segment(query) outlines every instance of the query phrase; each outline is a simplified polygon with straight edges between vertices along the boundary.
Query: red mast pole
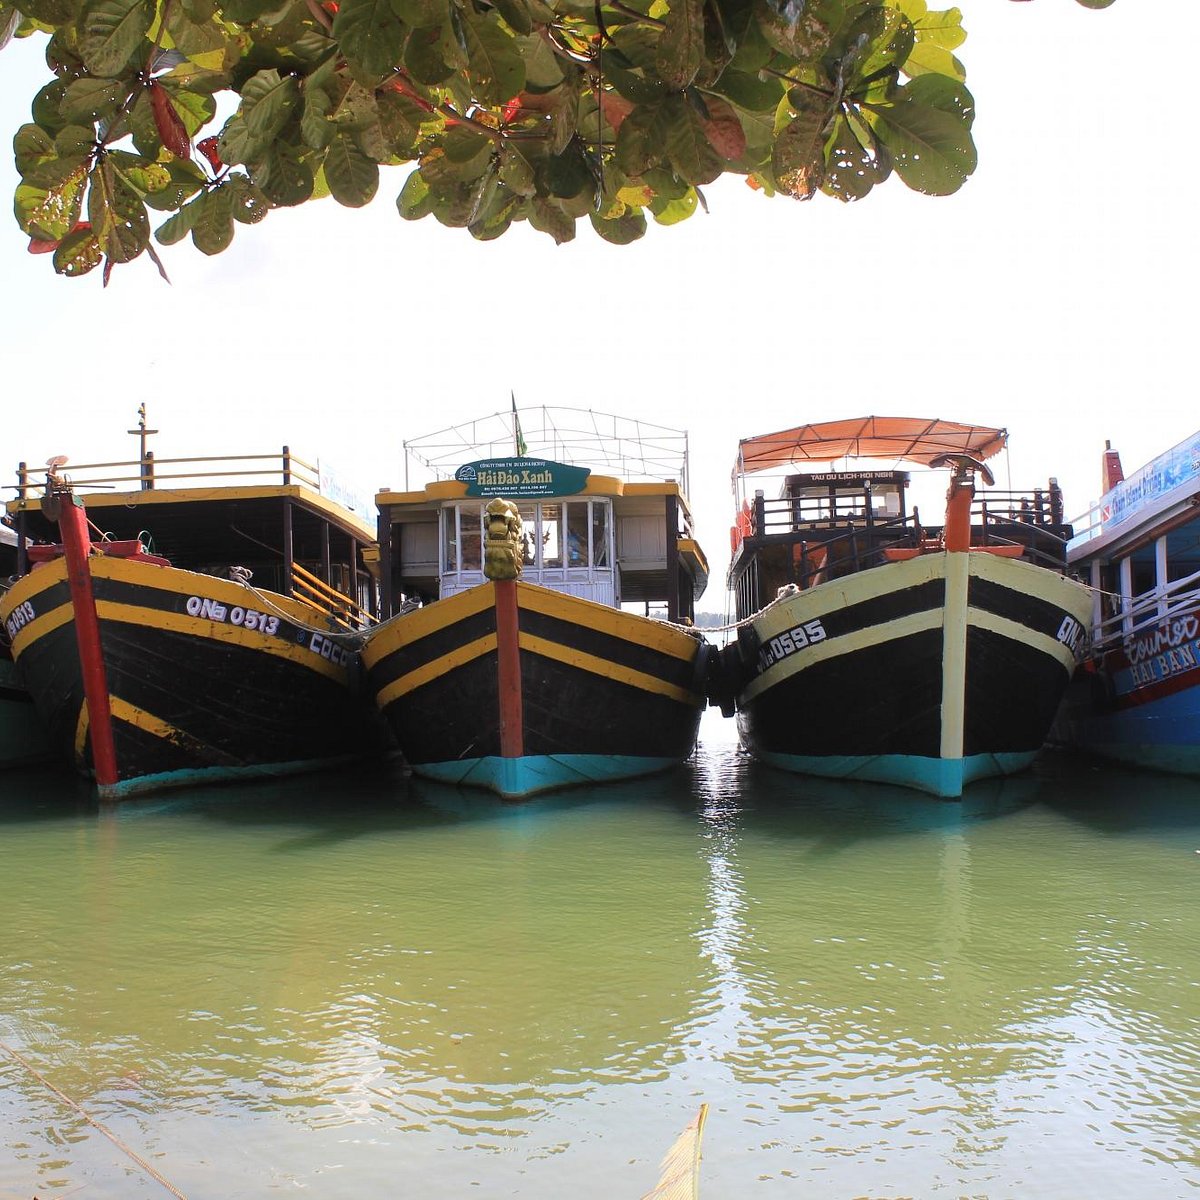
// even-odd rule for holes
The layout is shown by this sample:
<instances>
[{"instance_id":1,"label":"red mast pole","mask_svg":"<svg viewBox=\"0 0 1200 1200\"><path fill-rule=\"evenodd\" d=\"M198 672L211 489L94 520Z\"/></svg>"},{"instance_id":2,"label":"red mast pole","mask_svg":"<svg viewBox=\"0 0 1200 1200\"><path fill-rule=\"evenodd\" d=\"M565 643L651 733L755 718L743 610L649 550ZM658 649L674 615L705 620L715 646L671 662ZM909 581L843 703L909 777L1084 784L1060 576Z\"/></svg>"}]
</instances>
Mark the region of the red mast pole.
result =
<instances>
[{"instance_id":1,"label":"red mast pole","mask_svg":"<svg viewBox=\"0 0 1200 1200\"><path fill-rule=\"evenodd\" d=\"M85 700L87 706L94 776L101 790L118 782L118 775L108 687L101 647L100 631L88 561L91 549L91 542L83 503L66 488L52 492L52 497L58 501L56 516L63 542Z\"/></svg>"}]
</instances>

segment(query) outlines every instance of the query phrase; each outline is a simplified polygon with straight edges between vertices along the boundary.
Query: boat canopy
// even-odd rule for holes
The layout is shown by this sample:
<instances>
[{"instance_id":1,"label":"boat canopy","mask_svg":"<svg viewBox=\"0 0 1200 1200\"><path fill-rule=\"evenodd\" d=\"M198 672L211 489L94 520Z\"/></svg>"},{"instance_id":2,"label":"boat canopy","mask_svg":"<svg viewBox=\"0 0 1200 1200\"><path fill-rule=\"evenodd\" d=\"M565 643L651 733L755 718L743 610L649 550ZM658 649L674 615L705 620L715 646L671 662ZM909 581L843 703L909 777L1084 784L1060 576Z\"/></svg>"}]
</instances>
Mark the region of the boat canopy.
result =
<instances>
[{"instance_id":1,"label":"boat canopy","mask_svg":"<svg viewBox=\"0 0 1200 1200\"><path fill-rule=\"evenodd\" d=\"M768 470L803 462L827 462L846 457L906 460L926 465L942 454L968 454L978 459L988 459L1005 447L1007 430L958 423L937 419L868 416L799 426L791 429L741 440L734 472L741 474Z\"/></svg>"}]
</instances>

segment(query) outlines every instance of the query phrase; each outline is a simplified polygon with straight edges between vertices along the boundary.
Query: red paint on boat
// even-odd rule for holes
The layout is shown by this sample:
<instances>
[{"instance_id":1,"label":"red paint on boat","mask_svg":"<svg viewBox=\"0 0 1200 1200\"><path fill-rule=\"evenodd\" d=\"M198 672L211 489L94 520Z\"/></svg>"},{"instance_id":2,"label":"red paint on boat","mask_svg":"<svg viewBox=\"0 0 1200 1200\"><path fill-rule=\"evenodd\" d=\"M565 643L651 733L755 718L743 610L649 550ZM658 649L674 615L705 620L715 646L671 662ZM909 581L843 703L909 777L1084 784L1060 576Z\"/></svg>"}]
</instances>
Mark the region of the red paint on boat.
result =
<instances>
[{"instance_id":1,"label":"red paint on boat","mask_svg":"<svg viewBox=\"0 0 1200 1200\"><path fill-rule=\"evenodd\" d=\"M92 549L85 511L81 502L68 492L59 493L58 522L63 541L85 699L87 706L94 775L97 783L102 789L119 781L106 674L101 647L100 632L88 560Z\"/></svg>"},{"instance_id":2,"label":"red paint on boat","mask_svg":"<svg viewBox=\"0 0 1200 1200\"><path fill-rule=\"evenodd\" d=\"M493 580L497 631L498 694L501 757L516 758L523 756L523 718L517 593L515 580Z\"/></svg>"}]
</instances>

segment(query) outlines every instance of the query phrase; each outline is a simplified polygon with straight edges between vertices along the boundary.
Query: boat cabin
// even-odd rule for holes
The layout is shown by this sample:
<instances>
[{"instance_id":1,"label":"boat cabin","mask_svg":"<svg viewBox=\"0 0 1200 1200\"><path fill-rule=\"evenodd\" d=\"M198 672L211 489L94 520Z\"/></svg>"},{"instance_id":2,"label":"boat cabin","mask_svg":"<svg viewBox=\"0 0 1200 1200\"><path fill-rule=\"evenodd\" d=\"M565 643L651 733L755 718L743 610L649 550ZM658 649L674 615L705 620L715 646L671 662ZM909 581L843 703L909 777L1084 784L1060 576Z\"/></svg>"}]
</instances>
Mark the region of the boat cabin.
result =
<instances>
[{"instance_id":1,"label":"boat cabin","mask_svg":"<svg viewBox=\"0 0 1200 1200\"><path fill-rule=\"evenodd\" d=\"M738 621L768 605L785 586L805 588L902 558L942 549L942 513L935 524L924 524L917 506L909 507L910 472L900 470L851 470L787 473L773 498L761 487L743 499L731 535L732 558L729 577ZM1054 479L1047 488L1016 492L980 488L972 503L971 546L1026 558L1061 570L1065 565L1065 544L1071 528L1064 523L1062 495Z\"/></svg>"},{"instance_id":2,"label":"boat cabin","mask_svg":"<svg viewBox=\"0 0 1200 1200\"><path fill-rule=\"evenodd\" d=\"M589 476L581 491L541 498L513 496L523 527L524 563L520 579L612 607L633 604L662 608L669 621L691 620L707 579L707 564L691 532L692 518L677 483L629 483L607 476ZM486 509L493 496L469 496L465 482L434 482L418 492L381 491L377 496L382 577L390 581L391 612L410 601L428 604L485 582L482 558ZM502 488L493 494L509 499ZM390 615L385 594L384 616Z\"/></svg>"},{"instance_id":3,"label":"boat cabin","mask_svg":"<svg viewBox=\"0 0 1200 1200\"><path fill-rule=\"evenodd\" d=\"M95 542L112 543L115 552L149 554L183 569L225 578L244 577L254 588L297 598L344 628L361 629L371 622L378 605L378 586L371 572L377 561L373 515L360 500L358 513L343 503L344 495L325 472L295 455L285 445L281 454L219 458L165 459L144 453L140 461L56 466L84 502ZM43 513L41 499L47 471L18 466L17 498L5 505L16 536L16 572L23 575L59 541L58 524Z\"/></svg>"},{"instance_id":4,"label":"boat cabin","mask_svg":"<svg viewBox=\"0 0 1200 1200\"><path fill-rule=\"evenodd\" d=\"M1200 436L1199 432L1151 461L1127 478L1122 478L1118 456L1113 466L1114 451L1106 451L1106 482L1112 485L1075 523L1079 531L1068 546L1069 563L1095 589L1092 636L1095 649L1102 650L1135 639L1158 648L1174 640L1181 643L1200 634ZM1155 631L1168 622L1174 632L1164 640Z\"/></svg>"}]
</instances>

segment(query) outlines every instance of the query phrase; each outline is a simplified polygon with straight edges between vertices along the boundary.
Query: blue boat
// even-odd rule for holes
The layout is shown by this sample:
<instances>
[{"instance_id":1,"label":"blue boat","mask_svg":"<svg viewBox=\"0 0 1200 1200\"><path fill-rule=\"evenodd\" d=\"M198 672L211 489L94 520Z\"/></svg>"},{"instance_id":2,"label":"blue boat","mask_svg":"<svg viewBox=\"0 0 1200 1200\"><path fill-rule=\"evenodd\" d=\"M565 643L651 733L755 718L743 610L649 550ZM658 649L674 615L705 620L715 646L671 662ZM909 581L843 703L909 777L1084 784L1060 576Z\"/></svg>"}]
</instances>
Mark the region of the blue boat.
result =
<instances>
[{"instance_id":1,"label":"blue boat","mask_svg":"<svg viewBox=\"0 0 1200 1200\"><path fill-rule=\"evenodd\" d=\"M1051 736L1060 744L1131 765L1184 774L1200 774L1200 433L1196 433L1125 477L1117 450L1105 447L1102 495L1077 522L1078 531L1067 549L1071 568L1092 584L1095 596L1090 626L1091 648L1068 693Z\"/></svg>"}]
</instances>

